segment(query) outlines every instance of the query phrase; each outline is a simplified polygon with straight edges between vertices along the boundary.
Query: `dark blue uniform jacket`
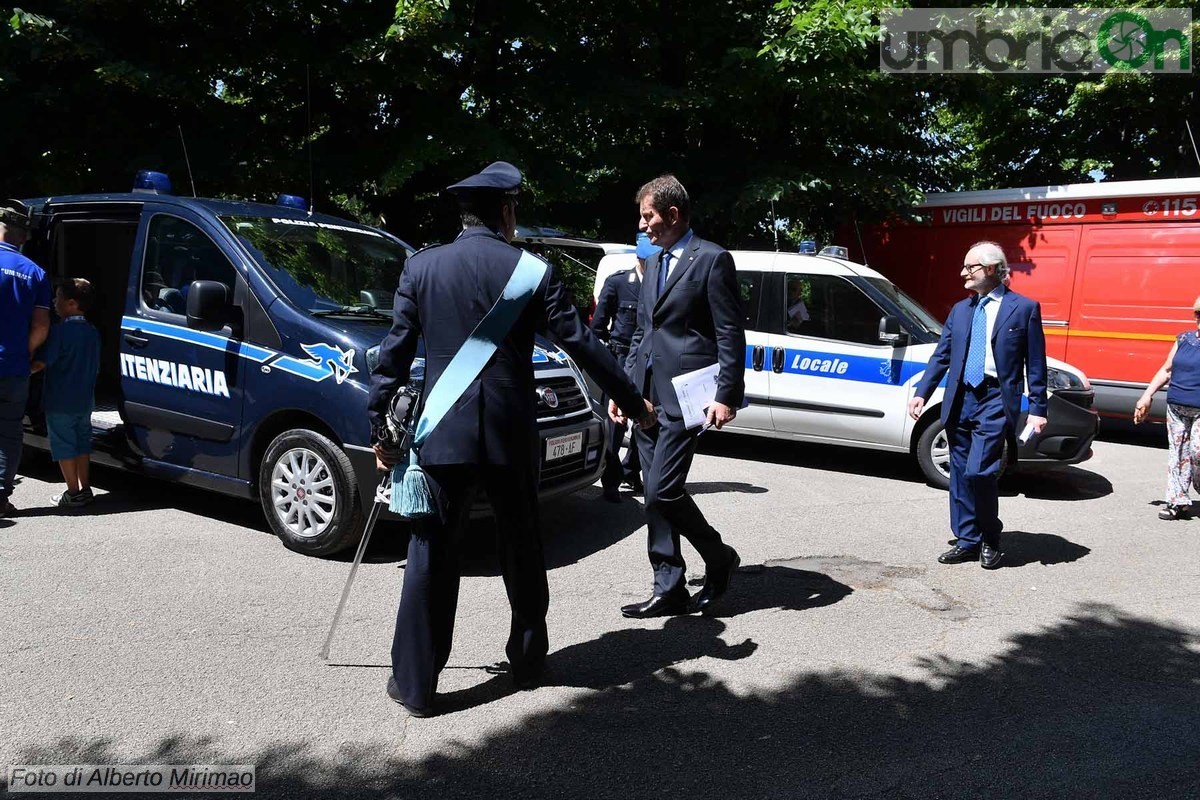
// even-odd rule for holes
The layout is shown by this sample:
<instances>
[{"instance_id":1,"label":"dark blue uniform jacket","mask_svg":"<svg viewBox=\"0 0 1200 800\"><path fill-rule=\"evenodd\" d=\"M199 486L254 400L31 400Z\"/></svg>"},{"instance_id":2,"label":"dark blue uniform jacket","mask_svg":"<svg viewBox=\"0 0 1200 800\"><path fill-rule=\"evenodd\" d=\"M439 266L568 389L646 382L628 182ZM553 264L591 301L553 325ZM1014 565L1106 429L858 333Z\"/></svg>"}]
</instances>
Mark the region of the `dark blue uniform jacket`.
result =
<instances>
[{"instance_id":1,"label":"dark blue uniform jacket","mask_svg":"<svg viewBox=\"0 0 1200 800\"><path fill-rule=\"evenodd\" d=\"M631 341L637 326L637 304L642 285L635 269L617 271L606 279L599 295L591 324L591 330L600 338L627 347Z\"/></svg>"},{"instance_id":2,"label":"dark blue uniform jacket","mask_svg":"<svg viewBox=\"0 0 1200 800\"><path fill-rule=\"evenodd\" d=\"M534 372L532 361L535 333L545 333L571 355L624 410L638 413L642 406L640 395L606 348L581 321L561 281L550 270L523 313L480 374L427 438L419 454L422 465L475 464L506 465L536 463L538 445ZM419 337L425 337L425 386L428 393L477 324L490 311L512 274L522 253L488 228L474 227L464 230L453 243L424 249L411 257L402 274L395 298L392 328L382 342L379 363L372 375L368 407L374 425L381 418L393 393L408 380Z\"/></svg>"}]
</instances>

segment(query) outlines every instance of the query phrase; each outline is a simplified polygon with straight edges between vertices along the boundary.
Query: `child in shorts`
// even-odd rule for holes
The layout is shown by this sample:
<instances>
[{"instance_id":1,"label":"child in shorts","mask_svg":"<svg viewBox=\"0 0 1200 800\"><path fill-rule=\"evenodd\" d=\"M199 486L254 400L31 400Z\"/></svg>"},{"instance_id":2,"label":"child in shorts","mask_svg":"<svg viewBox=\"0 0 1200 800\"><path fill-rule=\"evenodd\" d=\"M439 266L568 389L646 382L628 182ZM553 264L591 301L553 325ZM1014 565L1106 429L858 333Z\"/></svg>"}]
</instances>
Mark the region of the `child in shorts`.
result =
<instances>
[{"instance_id":1,"label":"child in shorts","mask_svg":"<svg viewBox=\"0 0 1200 800\"><path fill-rule=\"evenodd\" d=\"M43 402L52 458L59 463L67 490L51 499L58 507L75 508L86 505L94 499L89 480L91 441L91 416L94 406L94 392L100 357L100 339L98 331L83 316L90 307L93 293L89 281L79 278L68 278L55 289L54 306L60 322L52 327L40 358L34 365L34 371L45 368Z\"/></svg>"}]
</instances>

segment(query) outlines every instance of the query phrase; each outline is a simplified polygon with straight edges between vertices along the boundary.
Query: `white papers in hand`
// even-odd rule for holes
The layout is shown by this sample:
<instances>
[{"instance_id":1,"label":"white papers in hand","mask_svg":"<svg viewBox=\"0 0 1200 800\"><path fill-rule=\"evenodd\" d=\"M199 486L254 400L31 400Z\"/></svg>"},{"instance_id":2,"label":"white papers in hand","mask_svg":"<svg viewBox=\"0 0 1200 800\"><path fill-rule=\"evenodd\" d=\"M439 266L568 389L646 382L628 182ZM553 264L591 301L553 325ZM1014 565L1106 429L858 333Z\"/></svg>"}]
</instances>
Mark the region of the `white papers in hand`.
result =
<instances>
[{"instance_id":1,"label":"white papers in hand","mask_svg":"<svg viewBox=\"0 0 1200 800\"><path fill-rule=\"evenodd\" d=\"M717 388L717 377L719 373L719 363L714 365L673 377L672 384L676 393L686 427L693 428L703 424L706 420L707 407L714 402Z\"/></svg>"},{"instance_id":2,"label":"white papers in hand","mask_svg":"<svg viewBox=\"0 0 1200 800\"><path fill-rule=\"evenodd\" d=\"M1035 429L1033 423L1027 423L1027 424L1019 437L1018 436L1020 444L1025 444L1030 440L1031 436L1035 433Z\"/></svg>"}]
</instances>

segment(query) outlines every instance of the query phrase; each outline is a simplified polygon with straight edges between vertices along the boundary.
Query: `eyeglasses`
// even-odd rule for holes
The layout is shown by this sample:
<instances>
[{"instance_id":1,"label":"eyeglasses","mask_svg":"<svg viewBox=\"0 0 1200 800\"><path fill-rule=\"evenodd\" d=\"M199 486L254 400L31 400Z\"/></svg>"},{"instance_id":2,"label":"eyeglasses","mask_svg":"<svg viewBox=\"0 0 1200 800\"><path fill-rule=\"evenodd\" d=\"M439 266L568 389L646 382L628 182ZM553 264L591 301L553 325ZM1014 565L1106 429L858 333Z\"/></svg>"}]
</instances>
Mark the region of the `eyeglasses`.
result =
<instances>
[{"instance_id":1,"label":"eyeglasses","mask_svg":"<svg viewBox=\"0 0 1200 800\"><path fill-rule=\"evenodd\" d=\"M961 271L965 272L968 276L972 274L976 271L985 267L986 265L979 263L975 264L963 264Z\"/></svg>"}]
</instances>

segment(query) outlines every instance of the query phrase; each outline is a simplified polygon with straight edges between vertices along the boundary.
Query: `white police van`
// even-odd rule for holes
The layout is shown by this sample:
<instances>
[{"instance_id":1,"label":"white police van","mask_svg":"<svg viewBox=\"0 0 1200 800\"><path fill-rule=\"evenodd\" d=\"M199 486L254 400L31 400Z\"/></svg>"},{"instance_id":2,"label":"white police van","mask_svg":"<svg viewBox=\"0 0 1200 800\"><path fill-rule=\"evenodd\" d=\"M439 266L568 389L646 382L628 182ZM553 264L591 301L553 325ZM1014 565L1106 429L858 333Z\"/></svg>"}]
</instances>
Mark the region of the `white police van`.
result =
<instances>
[{"instance_id":1,"label":"white police van","mask_svg":"<svg viewBox=\"0 0 1200 800\"><path fill-rule=\"evenodd\" d=\"M745 364L746 398L749 404L725 430L760 436L913 453L926 479L936 487L949 487L949 446L939 418L944 381L930 399L920 420L913 421L906 408L940 336L941 326L924 308L876 271L836 256L733 250L739 283L747 342ZM1098 424L1091 387L1083 373L1062 362L1049 358L1048 423L1042 434L1016 449L1019 460L1073 464L1089 459ZM594 292L597 296L608 274L637 266L633 255L611 254L600 260Z\"/></svg>"},{"instance_id":2,"label":"white police van","mask_svg":"<svg viewBox=\"0 0 1200 800\"><path fill-rule=\"evenodd\" d=\"M284 195L278 205L172 196L165 174L140 172L133 193L60 196L28 199L36 228L24 251L55 278L82 277L92 282L96 294L88 317L100 332L102 346L93 423L94 461L239 497L258 499L274 532L291 549L318 556L356 546L378 483L366 409L369 376L377 361L378 345L390 325L392 297L410 247L382 230L307 210L304 200ZM541 449L540 491L543 498L587 486L599 479L606 442L598 404L590 398L579 370L557 346L540 338L534 355ZM48 449L44 428L31 417L24 440L35 448ZM423 359L418 359L413 380L422 379Z\"/></svg>"}]
</instances>

